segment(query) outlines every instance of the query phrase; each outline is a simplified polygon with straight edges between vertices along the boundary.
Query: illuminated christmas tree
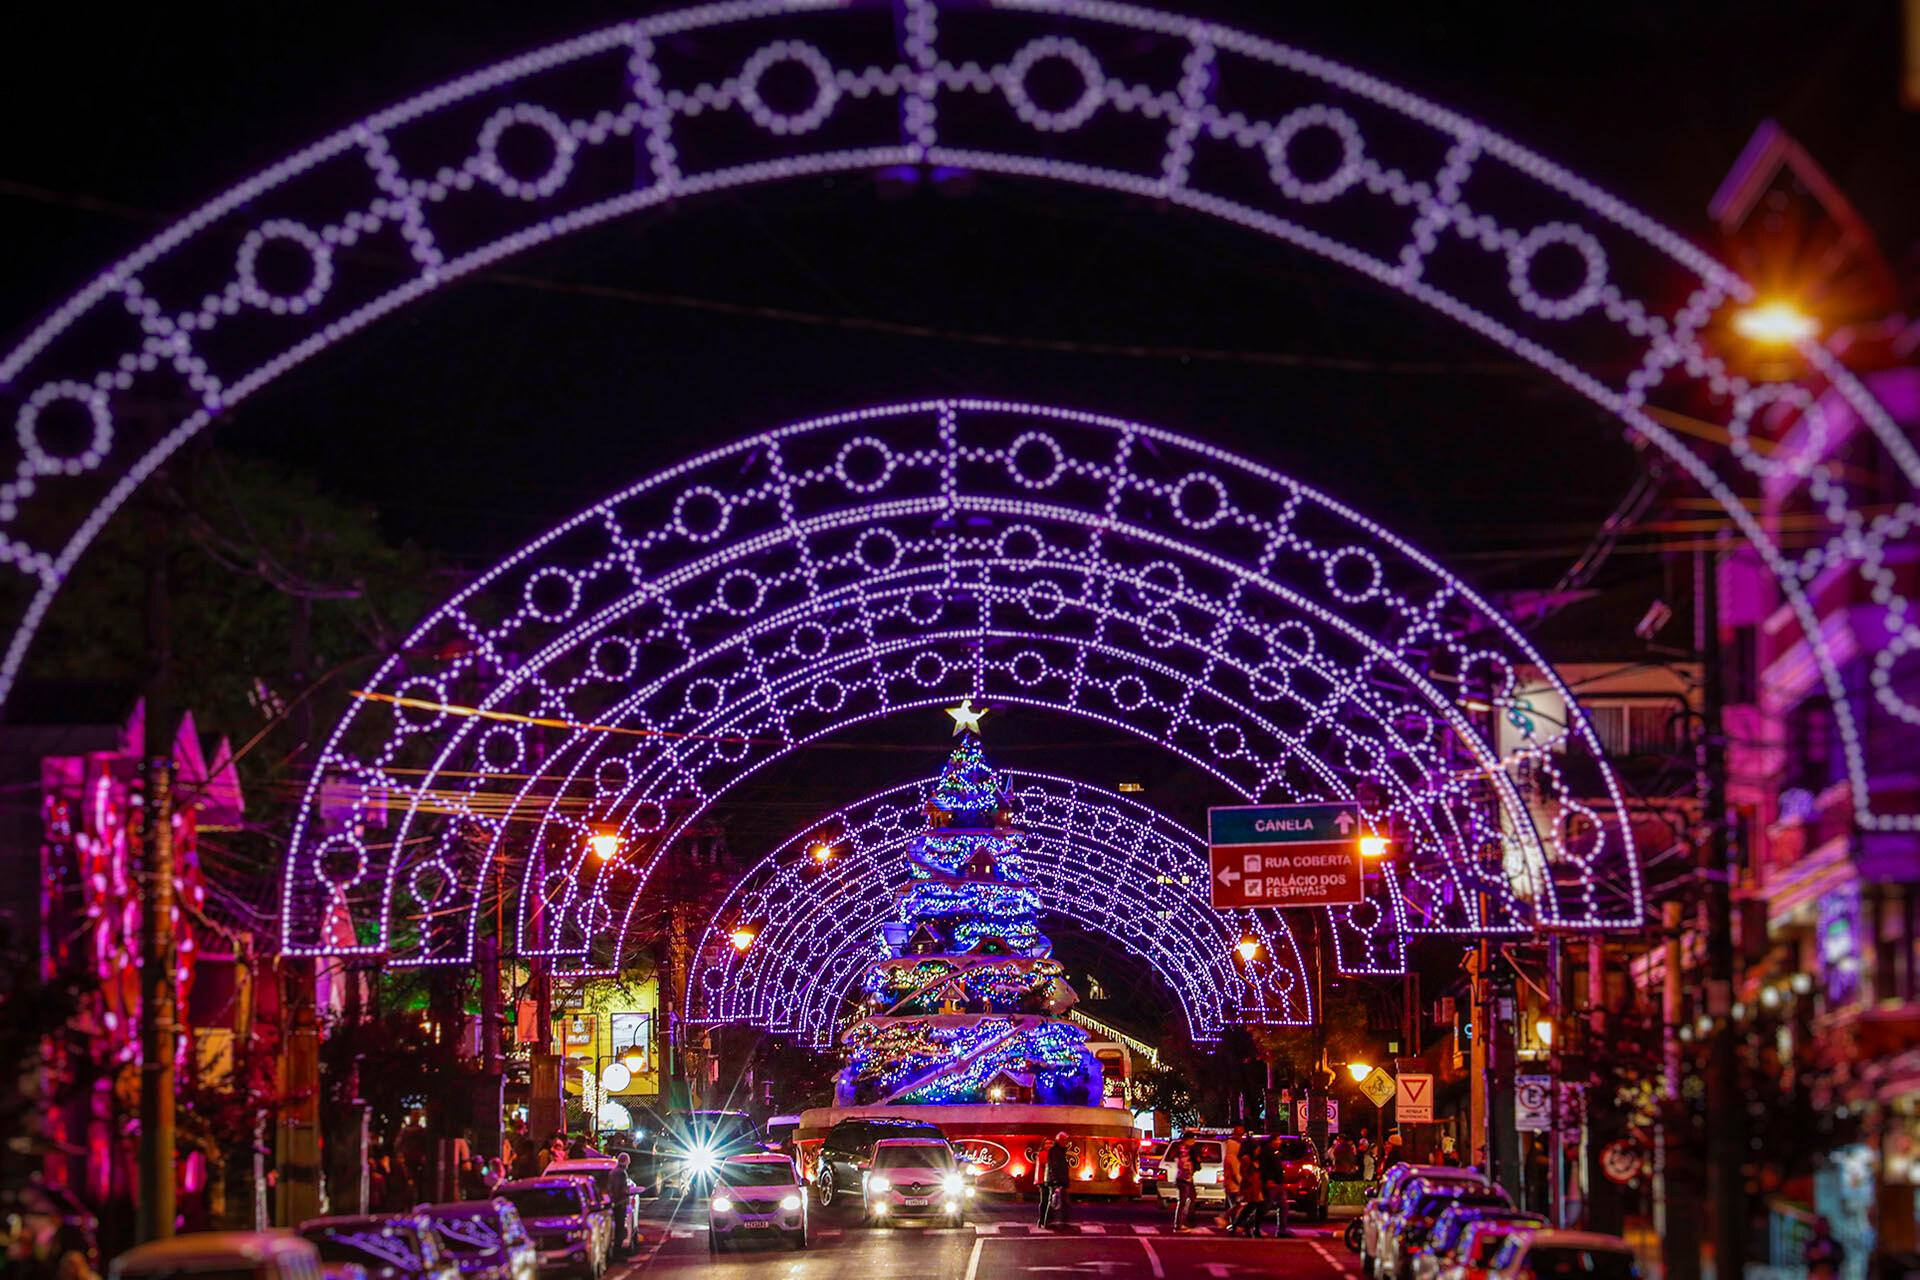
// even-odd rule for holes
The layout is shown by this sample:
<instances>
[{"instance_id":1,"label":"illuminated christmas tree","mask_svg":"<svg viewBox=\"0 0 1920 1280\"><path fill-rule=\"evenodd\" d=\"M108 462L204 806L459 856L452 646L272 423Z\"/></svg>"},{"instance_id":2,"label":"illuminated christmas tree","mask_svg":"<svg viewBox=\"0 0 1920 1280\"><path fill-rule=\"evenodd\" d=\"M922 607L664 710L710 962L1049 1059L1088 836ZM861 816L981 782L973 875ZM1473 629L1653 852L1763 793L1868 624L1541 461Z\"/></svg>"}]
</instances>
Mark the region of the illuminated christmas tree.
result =
<instances>
[{"instance_id":1,"label":"illuminated christmas tree","mask_svg":"<svg viewBox=\"0 0 1920 1280\"><path fill-rule=\"evenodd\" d=\"M998 1102L1098 1105L1102 1075L1084 1030L1060 1017L1078 1000L1037 923L1041 902L1025 874L1006 781L985 759L975 714L955 714L960 740L935 782L928 802L932 828L916 840L907 854L911 883L900 895L899 918L881 929L891 955L869 966L862 985L869 1012L849 1027L842 1039L850 1058L839 1085L842 1104L952 1104Z\"/></svg>"}]
</instances>

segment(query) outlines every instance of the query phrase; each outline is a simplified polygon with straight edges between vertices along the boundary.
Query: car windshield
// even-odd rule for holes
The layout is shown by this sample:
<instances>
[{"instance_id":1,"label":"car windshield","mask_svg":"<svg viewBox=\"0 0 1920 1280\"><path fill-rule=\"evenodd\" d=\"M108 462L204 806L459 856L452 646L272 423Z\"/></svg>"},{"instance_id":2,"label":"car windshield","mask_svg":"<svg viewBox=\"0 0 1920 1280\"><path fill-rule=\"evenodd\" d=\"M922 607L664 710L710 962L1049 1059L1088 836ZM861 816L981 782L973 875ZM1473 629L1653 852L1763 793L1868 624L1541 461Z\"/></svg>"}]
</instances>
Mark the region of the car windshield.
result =
<instances>
[{"instance_id":1,"label":"car windshield","mask_svg":"<svg viewBox=\"0 0 1920 1280\"><path fill-rule=\"evenodd\" d=\"M1438 1191L1470 1188L1483 1185L1476 1180L1422 1177L1409 1179L1396 1188L1393 1197L1393 1207L1397 1209L1416 1201L1418 1197Z\"/></svg>"},{"instance_id":2,"label":"car windshield","mask_svg":"<svg viewBox=\"0 0 1920 1280\"><path fill-rule=\"evenodd\" d=\"M499 1224L489 1210L481 1213L430 1213L431 1219L438 1235L450 1253L461 1256L485 1255L497 1252L501 1246L501 1232Z\"/></svg>"},{"instance_id":3,"label":"car windshield","mask_svg":"<svg viewBox=\"0 0 1920 1280\"><path fill-rule=\"evenodd\" d=\"M1221 1143L1212 1141L1197 1141L1189 1143L1192 1157L1197 1164L1220 1164L1223 1159L1223 1148Z\"/></svg>"},{"instance_id":4,"label":"car windshield","mask_svg":"<svg viewBox=\"0 0 1920 1280\"><path fill-rule=\"evenodd\" d=\"M1503 1196L1442 1191L1442 1192L1423 1194L1414 1205L1410 1217L1431 1223L1448 1209L1456 1206L1479 1207L1503 1207L1507 1203Z\"/></svg>"},{"instance_id":5,"label":"car windshield","mask_svg":"<svg viewBox=\"0 0 1920 1280\"><path fill-rule=\"evenodd\" d=\"M347 1225L310 1227L302 1233L314 1245L323 1262L359 1263L378 1273L394 1270L409 1274L423 1272L428 1264L422 1256L420 1241L410 1228L390 1224L358 1223Z\"/></svg>"},{"instance_id":6,"label":"car windshield","mask_svg":"<svg viewBox=\"0 0 1920 1280\"><path fill-rule=\"evenodd\" d=\"M955 1166L951 1150L947 1145L928 1142L897 1146L880 1146L876 1148L873 1164L876 1169L896 1169L905 1168L950 1170Z\"/></svg>"},{"instance_id":7,"label":"car windshield","mask_svg":"<svg viewBox=\"0 0 1920 1280\"><path fill-rule=\"evenodd\" d=\"M683 1144L695 1148L713 1148L757 1143L758 1131L750 1116L723 1112L696 1112L672 1117L669 1122L670 1135Z\"/></svg>"},{"instance_id":8,"label":"car windshield","mask_svg":"<svg viewBox=\"0 0 1920 1280\"><path fill-rule=\"evenodd\" d=\"M601 1196L609 1196L613 1167L595 1167L548 1169L550 1176L561 1176L590 1179Z\"/></svg>"},{"instance_id":9,"label":"car windshield","mask_svg":"<svg viewBox=\"0 0 1920 1280\"><path fill-rule=\"evenodd\" d=\"M1310 1140L1299 1136L1283 1136L1273 1139L1282 1158L1287 1161L1314 1161L1317 1153Z\"/></svg>"},{"instance_id":10,"label":"car windshield","mask_svg":"<svg viewBox=\"0 0 1920 1280\"><path fill-rule=\"evenodd\" d=\"M723 1164L717 1172L718 1179L731 1187L746 1187L790 1186L797 1183L789 1162L768 1160L731 1162Z\"/></svg>"},{"instance_id":11,"label":"car windshield","mask_svg":"<svg viewBox=\"0 0 1920 1280\"><path fill-rule=\"evenodd\" d=\"M1536 1277L1590 1278L1594 1280L1635 1280L1639 1274L1635 1259L1630 1253L1610 1249L1561 1246L1539 1246L1529 1251L1525 1261Z\"/></svg>"},{"instance_id":12,"label":"car windshield","mask_svg":"<svg viewBox=\"0 0 1920 1280\"><path fill-rule=\"evenodd\" d=\"M524 1219L537 1219L579 1215L583 1211L579 1191L561 1187L527 1187L523 1188L504 1188L497 1193L509 1201Z\"/></svg>"}]
</instances>

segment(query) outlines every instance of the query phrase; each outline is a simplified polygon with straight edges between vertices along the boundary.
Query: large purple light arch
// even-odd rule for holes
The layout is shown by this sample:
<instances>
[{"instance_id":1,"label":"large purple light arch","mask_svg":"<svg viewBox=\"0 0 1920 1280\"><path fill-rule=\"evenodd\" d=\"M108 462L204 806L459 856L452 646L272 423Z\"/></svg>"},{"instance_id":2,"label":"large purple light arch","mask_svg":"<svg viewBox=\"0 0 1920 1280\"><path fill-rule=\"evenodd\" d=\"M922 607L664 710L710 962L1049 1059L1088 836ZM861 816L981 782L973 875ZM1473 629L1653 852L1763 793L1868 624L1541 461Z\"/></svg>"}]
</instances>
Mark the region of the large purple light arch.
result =
<instances>
[{"instance_id":1,"label":"large purple light arch","mask_svg":"<svg viewBox=\"0 0 1920 1280\"><path fill-rule=\"evenodd\" d=\"M1284 915L1211 909L1206 891L1208 860L1204 840L1145 804L1097 786L1044 773L1003 769L1020 809L1018 823L1028 835L1022 850L1045 906L1117 941L1159 973L1180 1002L1191 1039L1207 1043L1230 1025L1300 1025L1312 1022L1312 991L1304 959ZM879 956L877 927L898 905L894 894L907 883L903 851L926 826L927 781L880 791L819 818L766 856L740 879L699 941L686 989L686 1017L699 1025L742 1024L797 1036L821 1048L833 1042L851 983ZM730 944L730 931L744 923L758 932L745 954ZM1255 963L1241 961L1235 947L1249 935L1262 945ZM822 841L834 851L825 863L811 855Z\"/></svg>"},{"instance_id":2,"label":"large purple light arch","mask_svg":"<svg viewBox=\"0 0 1920 1280\"><path fill-rule=\"evenodd\" d=\"M1839 393L1843 423L1802 389L1753 384L1726 367L1706 337L1751 286L1676 233L1514 141L1393 85L1275 41L1199 19L1105 0L1006 0L951 8L929 0L728 0L644 17L499 63L364 119L226 191L93 278L0 358L0 389L15 411L12 478L0 483L0 563L24 574L32 593L0 659L1 699L70 569L107 520L173 449L297 364L444 285L549 239L707 193L807 175L929 164L1148 196L1305 249L1381 283L1506 347L1615 415L1717 499L1775 576L1835 706L1858 822L1870 830L1920 830L1920 815L1881 808L1873 793L1860 717L1868 711L1913 726L1920 714L1894 681L1895 665L1920 646L1920 614L1900 591L1888 556L1920 523L1920 455L1870 393L1815 342L1800 353ZM1869 513L1812 449L1778 460L1751 445L1752 424L1785 405L1817 436L1865 425L1869 453L1901 479L1897 500ZM1884 633L1870 637L1869 696L1855 703L1808 597L1816 577L1852 574L1890 608ZM1797 556L1780 548L1740 497L1784 468L1804 481L1830 536ZM1728 442L1719 451L1690 448L1646 410L1659 389L1709 397ZM792 64L816 84L811 105L784 112L761 95L761 79L775 64ZM1082 90L1074 103L1049 109L1031 96L1028 76L1041 61L1069 64ZM190 404L153 435L134 438L115 412L125 397ZM1342 161L1327 175L1296 172L1292 143L1309 130L1332 134ZM545 139L546 168L519 174L502 162L499 142L510 130ZM1574 254L1579 284L1564 296L1541 293L1532 268L1545 253ZM70 414L83 442L56 453L42 424L48 413ZM406 268L346 260L339 250L388 243ZM268 251L305 259L293 280L262 278ZM70 517L75 489L101 499L87 515Z\"/></svg>"},{"instance_id":3,"label":"large purple light arch","mask_svg":"<svg viewBox=\"0 0 1920 1280\"><path fill-rule=\"evenodd\" d=\"M792 751L866 720L972 697L1103 721L1174 752L1218 779L1222 798L1359 799L1369 822L1395 830L1407 851L1365 907L1333 913L1335 941L1348 967L1397 969L1406 933L1640 925L1640 874L1616 781L1583 718L1503 759L1461 701L1511 699L1523 668L1552 668L1464 583L1374 523L1272 469L1156 427L1046 406L936 399L797 423L699 456L595 505L499 565L422 622L395 658L370 681L371 693L416 704L360 702L335 729L311 785L284 868L283 943L297 954L382 954L401 964L462 962L472 955L482 885L510 865L521 887L517 949L585 968L618 963L633 909L661 850L738 783ZM588 857L588 834L618 829L634 854L604 865ZM463 925L408 935L413 921L462 917ZM430 707L472 699L481 716L453 715ZM514 795L495 794L499 775L524 779Z\"/></svg>"}]
</instances>

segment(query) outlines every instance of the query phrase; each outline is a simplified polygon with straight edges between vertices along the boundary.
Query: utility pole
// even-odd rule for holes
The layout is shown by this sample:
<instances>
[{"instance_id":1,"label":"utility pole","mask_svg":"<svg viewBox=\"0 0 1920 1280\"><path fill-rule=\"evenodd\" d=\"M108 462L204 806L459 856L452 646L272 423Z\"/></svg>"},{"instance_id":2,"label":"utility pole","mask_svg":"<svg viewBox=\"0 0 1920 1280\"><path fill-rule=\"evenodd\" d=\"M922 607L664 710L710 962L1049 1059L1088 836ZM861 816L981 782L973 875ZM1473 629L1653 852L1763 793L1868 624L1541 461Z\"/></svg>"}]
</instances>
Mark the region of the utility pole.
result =
<instances>
[{"instance_id":1,"label":"utility pole","mask_svg":"<svg viewBox=\"0 0 1920 1280\"><path fill-rule=\"evenodd\" d=\"M177 1020L174 872L172 832L173 714L170 702L171 662L168 605L169 524L161 497L149 502L145 623L149 665L143 724L144 781L141 944L141 1042L138 1237L143 1242L172 1237L175 1225L174 1133Z\"/></svg>"},{"instance_id":2,"label":"utility pole","mask_svg":"<svg viewBox=\"0 0 1920 1280\"><path fill-rule=\"evenodd\" d=\"M1723 678L1719 639L1718 550L1695 552L1696 649L1703 665L1702 730L1696 742L1696 762L1705 834L1701 875L1707 964L1706 1011L1713 1021L1705 1071L1709 1202L1712 1208L1715 1274L1723 1280L1743 1276L1746 1261L1747 1225L1744 1166L1748 1157L1743 1107L1736 1097L1732 1008L1734 969L1731 916L1731 860L1728 840Z\"/></svg>"}]
</instances>

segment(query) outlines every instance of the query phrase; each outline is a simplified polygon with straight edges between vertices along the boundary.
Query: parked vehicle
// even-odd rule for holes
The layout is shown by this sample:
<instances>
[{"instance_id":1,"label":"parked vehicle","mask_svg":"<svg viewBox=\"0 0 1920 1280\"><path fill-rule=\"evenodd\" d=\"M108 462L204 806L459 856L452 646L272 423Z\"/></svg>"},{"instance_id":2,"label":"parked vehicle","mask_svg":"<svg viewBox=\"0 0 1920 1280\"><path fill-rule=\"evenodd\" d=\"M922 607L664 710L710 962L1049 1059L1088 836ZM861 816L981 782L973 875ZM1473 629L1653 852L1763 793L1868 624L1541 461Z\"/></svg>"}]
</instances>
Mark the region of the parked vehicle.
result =
<instances>
[{"instance_id":1,"label":"parked vehicle","mask_svg":"<svg viewBox=\"0 0 1920 1280\"><path fill-rule=\"evenodd\" d=\"M1382 1175L1377 1193L1366 1204L1361 1217L1361 1273L1372 1280L1380 1248L1379 1239L1382 1226L1399 1208L1399 1198L1409 1181L1420 1179L1486 1184L1487 1178L1477 1170L1449 1166L1398 1164L1389 1169Z\"/></svg>"},{"instance_id":2,"label":"parked vehicle","mask_svg":"<svg viewBox=\"0 0 1920 1280\"><path fill-rule=\"evenodd\" d=\"M1575 1231L1540 1230L1516 1232L1506 1239L1489 1272L1489 1280L1640 1280L1641 1272L1631 1246L1618 1237Z\"/></svg>"},{"instance_id":3,"label":"parked vehicle","mask_svg":"<svg viewBox=\"0 0 1920 1280\"><path fill-rule=\"evenodd\" d=\"M492 1199L421 1205L417 1211L429 1219L464 1280L535 1280L538 1269L538 1253L513 1204L503 1199Z\"/></svg>"},{"instance_id":4,"label":"parked vehicle","mask_svg":"<svg viewBox=\"0 0 1920 1280\"><path fill-rule=\"evenodd\" d=\"M951 1145L942 1137L917 1136L882 1138L875 1143L870 1168L862 1183L866 1220L871 1225L890 1224L905 1218L938 1218L953 1226L964 1223L968 1201L975 1191L955 1160Z\"/></svg>"},{"instance_id":5,"label":"parked vehicle","mask_svg":"<svg viewBox=\"0 0 1920 1280\"><path fill-rule=\"evenodd\" d=\"M807 1196L796 1165L790 1158L777 1152L736 1155L722 1162L715 1173L708 1204L710 1253L739 1239L781 1236L795 1249L809 1248Z\"/></svg>"},{"instance_id":6,"label":"parked vehicle","mask_svg":"<svg viewBox=\"0 0 1920 1280\"><path fill-rule=\"evenodd\" d=\"M1442 1273L1457 1262L1471 1226L1482 1222L1504 1222L1513 1226L1544 1227L1545 1219L1539 1215L1517 1211L1510 1207L1475 1204L1463 1199L1445 1208L1433 1223L1424 1246L1412 1255L1411 1280L1439 1280Z\"/></svg>"},{"instance_id":7,"label":"parked vehicle","mask_svg":"<svg viewBox=\"0 0 1920 1280\"><path fill-rule=\"evenodd\" d=\"M208 1232L187 1234L134 1247L113 1260L107 1273L111 1280L169 1280L202 1276L224 1280L322 1280L322 1261L313 1243L289 1232Z\"/></svg>"},{"instance_id":8,"label":"parked vehicle","mask_svg":"<svg viewBox=\"0 0 1920 1280\"><path fill-rule=\"evenodd\" d=\"M1225 1192L1222 1176L1224 1157L1224 1141L1216 1138L1195 1139L1187 1134L1195 1165L1195 1186L1196 1200L1201 1203L1225 1203ZM1162 1154L1162 1179L1157 1185L1157 1194L1163 1205L1172 1206L1177 1203L1178 1194L1171 1165L1173 1143L1169 1142Z\"/></svg>"},{"instance_id":9,"label":"parked vehicle","mask_svg":"<svg viewBox=\"0 0 1920 1280\"><path fill-rule=\"evenodd\" d=\"M821 1206L830 1206L839 1195L863 1195L863 1176L870 1168L876 1143L885 1138L914 1137L945 1140L945 1136L937 1126L927 1122L894 1117L849 1117L834 1124L823 1139L810 1173Z\"/></svg>"},{"instance_id":10,"label":"parked vehicle","mask_svg":"<svg viewBox=\"0 0 1920 1280\"><path fill-rule=\"evenodd\" d=\"M1537 1224L1501 1218L1485 1218L1476 1220L1467 1226L1455 1251L1453 1263L1442 1272L1442 1280L1488 1280L1490 1269L1508 1237L1518 1232L1531 1229ZM1531 1218L1539 1215L1518 1215Z\"/></svg>"},{"instance_id":11,"label":"parked vehicle","mask_svg":"<svg viewBox=\"0 0 1920 1280\"><path fill-rule=\"evenodd\" d=\"M1143 1195L1157 1196L1161 1170L1162 1156L1168 1144L1166 1139L1146 1137L1140 1139L1140 1149L1137 1160L1137 1182Z\"/></svg>"},{"instance_id":12,"label":"parked vehicle","mask_svg":"<svg viewBox=\"0 0 1920 1280\"><path fill-rule=\"evenodd\" d=\"M1330 1211L1331 1183L1330 1175L1311 1139L1305 1136L1283 1134L1269 1140L1279 1147L1284 1169L1284 1184L1291 1211L1315 1222L1325 1222Z\"/></svg>"},{"instance_id":13,"label":"parked vehicle","mask_svg":"<svg viewBox=\"0 0 1920 1280\"><path fill-rule=\"evenodd\" d=\"M1511 1202L1503 1189L1490 1185L1417 1179L1409 1183L1399 1212L1390 1219L1381 1233L1380 1252L1376 1264L1376 1274L1389 1280L1412 1280L1412 1258L1426 1246L1431 1228L1442 1212L1458 1205L1502 1209L1511 1209Z\"/></svg>"},{"instance_id":14,"label":"parked vehicle","mask_svg":"<svg viewBox=\"0 0 1920 1280\"><path fill-rule=\"evenodd\" d=\"M796 1156L795 1134L801 1123L801 1117L796 1114L770 1116L763 1127L763 1144L769 1151L775 1151L791 1156Z\"/></svg>"},{"instance_id":15,"label":"parked vehicle","mask_svg":"<svg viewBox=\"0 0 1920 1280\"><path fill-rule=\"evenodd\" d=\"M322 1262L353 1262L365 1267L372 1280L460 1280L460 1271L428 1219L416 1213L322 1217L301 1222L298 1233L314 1246Z\"/></svg>"},{"instance_id":16,"label":"parked vehicle","mask_svg":"<svg viewBox=\"0 0 1920 1280\"><path fill-rule=\"evenodd\" d=\"M537 1250L540 1276L573 1276L598 1278L607 1268L612 1236L610 1214L600 1207L589 1180L576 1176L541 1177L503 1182L495 1190L496 1197L507 1200L517 1212Z\"/></svg>"},{"instance_id":17,"label":"parked vehicle","mask_svg":"<svg viewBox=\"0 0 1920 1280\"><path fill-rule=\"evenodd\" d=\"M608 1214L615 1242L633 1239L638 1225L639 1204L637 1191L628 1173L628 1193L622 1200L614 1196L614 1184L619 1173L617 1158L611 1156L571 1158L553 1161L543 1172L543 1176L577 1176L591 1181L597 1199Z\"/></svg>"}]
</instances>

